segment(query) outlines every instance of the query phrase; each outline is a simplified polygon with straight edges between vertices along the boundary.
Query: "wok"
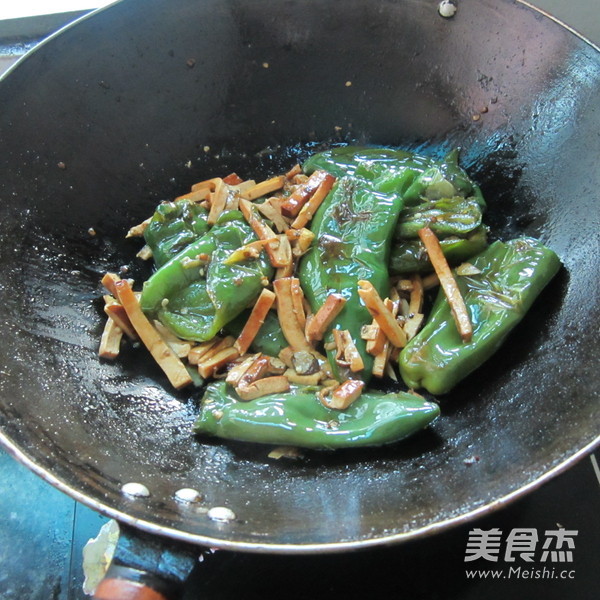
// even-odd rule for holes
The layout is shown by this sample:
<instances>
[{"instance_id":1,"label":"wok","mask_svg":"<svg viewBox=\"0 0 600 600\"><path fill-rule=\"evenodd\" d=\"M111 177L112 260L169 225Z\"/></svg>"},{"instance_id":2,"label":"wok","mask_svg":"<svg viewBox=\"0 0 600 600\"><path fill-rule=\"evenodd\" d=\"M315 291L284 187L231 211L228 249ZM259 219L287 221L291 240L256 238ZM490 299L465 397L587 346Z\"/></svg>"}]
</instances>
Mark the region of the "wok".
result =
<instances>
[{"instance_id":1,"label":"wok","mask_svg":"<svg viewBox=\"0 0 600 600\"><path fill-rule=\"evenodd\" d=\"M294 553L348 550L428 535L503 506L573 464L598 444L598 355L599 287L598 207L600 184L600 60L597 48L524 3L501 0L462 0L456 17L443 20L430 0L289 0L275 3L264 0L124 0L77 22L28 55L0 83L0 336L0 420L2 444L16 457L55 486L94 509L140 529L190 543L244 551ZM103 322L99 278L125 264L139 280L147 269L133 258L139 245L123 238L129 226L146 218L159 200L175 197L199 179L230 173L260 177L285 169L314 149L345 142L394 145L440 157L455 146L462 147L462 163L482 188L490 206L486 219L497 237L536 235L559 254L565 266L496 357L441 400L443 416L429 430L406 442L381 449L308 454L301 462L270 461L265 447L196 439L189 432L199 406L196 393L173 393L143 350L127 350L116 364L99 361L96 353ZM173 494L186 486L202 492L202 503L182 505ZM207 518L208 507L228 506L237 517L225 523ZM133 499L120 492L126 482L143 483L151 496Z\"/></svg>"}]
</instances>

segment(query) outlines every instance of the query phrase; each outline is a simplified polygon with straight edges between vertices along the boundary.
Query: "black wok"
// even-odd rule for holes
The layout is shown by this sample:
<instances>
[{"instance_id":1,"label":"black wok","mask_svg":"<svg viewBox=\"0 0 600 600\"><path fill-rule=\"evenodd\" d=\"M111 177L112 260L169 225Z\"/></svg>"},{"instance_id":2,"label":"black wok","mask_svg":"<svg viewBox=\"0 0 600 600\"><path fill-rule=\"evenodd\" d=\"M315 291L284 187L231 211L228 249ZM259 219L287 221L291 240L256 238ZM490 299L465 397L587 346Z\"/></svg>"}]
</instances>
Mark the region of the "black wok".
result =
<instances>
[{"instance_id":1,"label":"black wok","mask_svg":"<svg viewBox=\"0 0 600 600\"><path fill-rule=\"evenodd\" d=\"M463 0L453 20L440 18L435 0L266 1L125 0L71 26L29 55L0 84L0 366L0 423L4 447L49 482L92 508L147 531L194 543L238 550L291 553L344 550L427 535L502 506L568 467L599 443L598 360L599 283L598 208L600 193L600 54L588 43L523 3L500 0ZM138 245L122 238L128 227L149 215L157 201L177 195L197 180L234 171L245 177L284 170L315 147L347 141L403 146L438 156L462 146L462 162L481 186L490 206L487 221L499 238L523 234L538 236L559 254L565 266L497 357L441 400L443 416L427 433L385 449L332 454L310 453L299 463L271 461L266 448L194 439L189 430L198 409L196 394L174 394L142 350L128 350L116 365L100 361L96 354L102 324L99 277L126 264L139 279L146 268L133 258ZM205 499L190 506L175 501L174 492L184 486L198 489ZM228 506L237 517L225 524L207 518L206 508ZM134 499L120 493L126 482L144 483L151 496Z\"/></svg>"}]
</instances>

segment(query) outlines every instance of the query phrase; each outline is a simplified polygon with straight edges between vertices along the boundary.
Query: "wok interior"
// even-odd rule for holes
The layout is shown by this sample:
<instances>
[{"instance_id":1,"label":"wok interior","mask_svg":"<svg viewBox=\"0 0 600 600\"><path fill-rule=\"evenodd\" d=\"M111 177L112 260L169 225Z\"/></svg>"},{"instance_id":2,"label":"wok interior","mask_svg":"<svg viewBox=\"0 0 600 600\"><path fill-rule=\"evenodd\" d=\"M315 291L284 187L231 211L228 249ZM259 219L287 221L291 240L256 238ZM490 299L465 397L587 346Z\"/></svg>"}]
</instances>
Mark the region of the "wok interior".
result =
<instances>
[{"instance_id":1,"label":"wok interior","mask_svg":"<svg viewBox=\"0 0 600 600\"><path fill-rule=\"evenodd\" d=\"M598 242L592 216L597 211L600 60L595 49L553 22L516 3L464 0L454 20L441 19L433 2L344 2L310 2L129 0L97 13L44 45L1 82L0 235L1 347L0 418L7 443L54 483L110 515L141 520L143 527L201 543L254 550L304 551L352 547L355 543L390 541L436 528L513 494L594 442L598 432L597 386ZM148 269L133 257L140 244L122 238L129 227L150 215L156 203L184 192L194 181L235 171L245 178L281 172L315 149L346 141L399 146L438 156L460 145L463 164L481 186L489 206L485 220L500 239L522 234L538 236L558 253L565 266L497 356L441 401L443 417L420 436L384 449L308 454L300 463L267 459L268 448L192 438L190 428L198 409L197 393L174 393L143 350L128 349L115 365L98 360L96 353L103 324L99 279L104 272L127 265L139 282ZM197 488L205 497L199 505L177 504L172 495L182 487ZM207 507L231 507L238 519L225 525L207 519ZM144 482L152 496L135 500L120 494L122 483Z\"/></svg>"}]
</instances>

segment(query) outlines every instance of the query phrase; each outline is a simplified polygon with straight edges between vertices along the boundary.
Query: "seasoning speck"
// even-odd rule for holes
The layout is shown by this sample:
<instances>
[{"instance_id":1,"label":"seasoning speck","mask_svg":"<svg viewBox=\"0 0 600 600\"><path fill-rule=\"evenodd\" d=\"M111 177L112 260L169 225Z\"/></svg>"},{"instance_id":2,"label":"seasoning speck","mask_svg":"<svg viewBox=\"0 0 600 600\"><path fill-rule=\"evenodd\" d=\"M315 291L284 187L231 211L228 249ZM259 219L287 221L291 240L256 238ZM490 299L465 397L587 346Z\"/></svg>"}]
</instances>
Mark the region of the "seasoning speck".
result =
<instances>
[{"instance_id":1,"label":"seasoning speck","mask_svg":"<svg viewBox=\"0 0 600 600\"><path fill-rule=\"evenodd\" d=\"M269 64L268 62L263 62L262 65L263 68L268 69L270 65Z\"/></svg>"},{"instance_id":2,"label":"seasoning speck","mask_svg":"<svg viewBox=\"0 0 600 600\"><path fill-rule=\"evenodd\" d=\"M236 517L235 513L230 509L226 507L213 507L208 511L207 516L212 520L220 522L228 522L234 520Z\"/></svg>"},{"instance_id":3,"label":"seasoning speck","mask_svg":"<svg viewBox=\"0 0 600 600\"><path fill-rule=\"evenodd\" d=\"M206 153L208 153L210 150L210 146L206 145L203 147L203 151Z\"/></svg>"},{"instance_id":4,"label":"seasoning speck","mask_svg":"<svg viewBox=\"0 0 600 600\"><path fill-rule=\"evenodd\" d=\"M175 499L181 502L188 503L193 503L198 502L202 499L202 495L197 490L190 488L183 488L176 491L174 495Z\"/></svg>"},{"instance_id":5,"label":"seasoning speck","mask_svg":"<svg viewBox=\"0 0 600 600\"><path fill-rule=\"evenodd\" d=\"M345 82L345 86L347 87L351 87L352 85L352 81L349 81L349 80Z\"/></svg>"},{"instance_id":6,"label":"seasoning speck","mask_svg":"<svg viewBox=\"0 0 600 600\"><path fill-rule=\"evenodd\" d=\"M59 161L57 164L57 167L60 169L66 169L66 165L63 161Z\"/></svg>"},{"instance_id":7,"label":"seasoning speck","mask_svg":"<svg viewBox=\"0 0 600 600\"><path fill-rule=\"evenodd\" d=\"M146 497L150 496L150 492L146 486L142 484L134 482L130 482L125 484L121 488L121 492L127 496L136 497Z\"/></svg>"},{"instance_id":8,"label":"seasoning speck","mask_svg":"<svg viewBox=\"0 0 600 600\"><path fill-rule=\"evenodd\" d=\"M440 15L445 18L452 18L456 14L457 10L457 6L449 0L442 0L438 6L438 11Z\"/></svg>"},{"instance_id":9,"label":"seasoning speck","mask_svg":"<svg viewBox=\"0 0 600 600\"><path fill-rule=\"evenodd\" d=\"M473 455L471 457L464 459L463 463L466 465L470 465L468 466L478 463L481 457Z\"/></svg>"},{"instance_id":10,"label":"seasoning speck","mask_svg":"<svg viewBox=\"0 0 600 600\"><path fill-rule=\"evenodd\" d=\"M95 237L97 233L94 228L90 227L87 232L88 232L89 235L93 237L94 235Z\"/></svg>"},{"instance_id":11,"label":"seasoning speck","mask_svg":"<svg viewBox=\"0 0 600 600\"><path fill-rule=\"evenodd\" d=\"M197 61L193 58L188 58L186 62L186 64L189 68L193 68L195 66L196 62Z\"/></svg>"}]
</instances>

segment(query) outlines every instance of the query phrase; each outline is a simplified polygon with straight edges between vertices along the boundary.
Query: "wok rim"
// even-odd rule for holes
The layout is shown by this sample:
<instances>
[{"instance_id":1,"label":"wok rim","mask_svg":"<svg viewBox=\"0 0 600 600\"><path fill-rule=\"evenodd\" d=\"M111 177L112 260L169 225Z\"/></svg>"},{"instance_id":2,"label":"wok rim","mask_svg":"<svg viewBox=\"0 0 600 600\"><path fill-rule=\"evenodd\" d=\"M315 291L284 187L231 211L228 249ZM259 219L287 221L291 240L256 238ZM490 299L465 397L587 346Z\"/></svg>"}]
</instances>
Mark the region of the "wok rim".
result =
<instances>
[{"instance_id":1,"label":"wok rim","mask_svg":"<svg viewBox=\"0 0 600 600\"><path fill-rule=\"evenodd\" d=\"M362 549L392 545L415 539L428 537L494 513L533 492L555 477L565 472L600 446L600 435L564 460L530 482L507 494L474 509L453 517L405 532L359 540L308 544L261 543L226 540L183 531L170 527L158 525L113 508L93 498L74 488L48 470L40 466L0 429L0 443L10 455L37 475L57 489L90 508L106 516L149 533L186 543L224 550L262 554L304 555L313 554L338 553Z\"/></svg>"},{"instance_id":2,"label":"wok rim","mask_svg":"<svg viewBox=\"0 0 600 600\"><path fill-rule=\"evenodd\" d=\"M338 553L399 544L411 540L429 537L487 516L523 498L554 478L565 472L587 456L592 456L595 449L600 447L600 434L566 458L531 481L502 496L464 513L411 530L390 535L380 535L361 540L303 544L261 543L226 540L189 532L137 518L131 514L114 508L80 491L40 465L26 452L0 427L0 444L9 455L45 481L74 500L105 516L148 533L161 536L179 542L217 549L258 554L302 555ZM91 11L64 25L46 37L19 58L0 75L0 82L27 59L65 31L119 4L124 0L115 0L109 4ZM519 4L551 20L600 53L600 46L593 42L557 17L525 0L512 0Z\"/></svg>"}]
</instances>

